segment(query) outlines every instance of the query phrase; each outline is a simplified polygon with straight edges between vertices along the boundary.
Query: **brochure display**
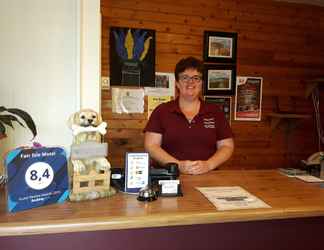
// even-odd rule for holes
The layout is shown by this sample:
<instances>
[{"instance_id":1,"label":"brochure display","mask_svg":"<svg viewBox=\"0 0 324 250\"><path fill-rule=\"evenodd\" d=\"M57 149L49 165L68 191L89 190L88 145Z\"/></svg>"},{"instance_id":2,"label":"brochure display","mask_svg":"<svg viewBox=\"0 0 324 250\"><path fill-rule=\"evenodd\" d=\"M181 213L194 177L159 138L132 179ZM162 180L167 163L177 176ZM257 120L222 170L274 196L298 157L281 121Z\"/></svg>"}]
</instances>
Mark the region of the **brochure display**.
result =
<instances>
[{"instance_id":1,"label":"brochure display","mask_svg":"<svg viewBox=\"0 0 324 250\"><path fill-rule=\"evenodd\" d=\"M126 153L125 179L125 192L132 193L137 193L143 188L148 185L149 179L149 154L147 153Z\"/></svg>"}]
</instances>

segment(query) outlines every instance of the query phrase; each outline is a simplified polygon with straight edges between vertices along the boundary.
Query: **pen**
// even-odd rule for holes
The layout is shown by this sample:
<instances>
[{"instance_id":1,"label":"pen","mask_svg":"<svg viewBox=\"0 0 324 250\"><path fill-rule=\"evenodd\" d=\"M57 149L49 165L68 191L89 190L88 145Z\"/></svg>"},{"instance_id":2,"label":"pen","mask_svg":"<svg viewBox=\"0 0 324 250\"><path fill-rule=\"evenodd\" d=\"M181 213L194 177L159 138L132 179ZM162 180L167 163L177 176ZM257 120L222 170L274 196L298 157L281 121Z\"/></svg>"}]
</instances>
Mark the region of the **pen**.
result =
<instances>
[{"instance_id":1,"label":"pen","mask_svg":"<svg viewBox=\"0 0 324 250\"><path fill-rule=\"evenodd\" d=\"M230 197L218 197L217 199L221 200L232 201L242 201L246 199L247 198L249 197L243 196L232 196Z\"/></svg>"}]
</instances>

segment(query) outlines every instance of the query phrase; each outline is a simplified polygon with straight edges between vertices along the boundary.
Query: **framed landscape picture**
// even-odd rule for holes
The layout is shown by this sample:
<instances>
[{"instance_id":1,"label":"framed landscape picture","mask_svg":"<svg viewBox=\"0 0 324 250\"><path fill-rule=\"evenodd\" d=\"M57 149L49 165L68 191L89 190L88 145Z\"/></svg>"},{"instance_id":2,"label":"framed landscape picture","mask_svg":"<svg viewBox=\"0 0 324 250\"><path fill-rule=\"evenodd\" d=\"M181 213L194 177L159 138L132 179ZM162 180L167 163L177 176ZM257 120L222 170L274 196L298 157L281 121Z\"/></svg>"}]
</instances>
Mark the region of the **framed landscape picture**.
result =
<instances>
[{"instance_id":1,"label":"framed landscape picture","mask_svg":"<svg viewBox=\"0 0 324 250\"><path fill-rule=\"evenodd\" d=\"M234 63L236 63L237 40L237 33L208 31L204 31L204 49L203 53L204 61L207 62Z\"/></svg>"},{"instance_id":2,"label":"framed landscape picture","mask_svg":"<svg viewBox=\"0 0 324 250\"><path fill-rule=\"evenodd\" d=\"M236 66L234 65L205 65L204 78L204 95L208 96L209 95L213 96L216 95L234 95L235 93L236 75Z\"/></svg>"}]
</instances>

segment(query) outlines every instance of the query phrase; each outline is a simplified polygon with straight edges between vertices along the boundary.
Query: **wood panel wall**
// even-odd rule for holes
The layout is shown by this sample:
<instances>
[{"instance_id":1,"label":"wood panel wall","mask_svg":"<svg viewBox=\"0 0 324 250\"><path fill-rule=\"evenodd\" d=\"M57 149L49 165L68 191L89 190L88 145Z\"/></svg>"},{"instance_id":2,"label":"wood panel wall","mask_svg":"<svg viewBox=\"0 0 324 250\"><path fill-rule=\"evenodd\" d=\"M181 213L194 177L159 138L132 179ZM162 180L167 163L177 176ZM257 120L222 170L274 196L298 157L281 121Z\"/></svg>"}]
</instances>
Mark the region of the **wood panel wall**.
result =
<instances>
[{"instance_id":1,"label":"wood panel wall","mask_svg":"<svg viewBox=\"0 0 324 250\"><path fill-rule=\"evenodd\" d=\"M109 28L113 26L154 29L156 33L156 72L173 72L175 65L179 59L188 56L194 56L202 59L203 43L203 30L234 32L238 32L237 75L244 76L263 76L263 87L262 120L258 122L236 121L232 120L232 127L235 137L235 152L231 160L222 166L222 168L236 168L253 169L274 168L288 166L294 166L314 152L318 151L313 108L311 98L305 98L305 90L306 82L313 78L324 75L324 47L322 43L324 36L324 8L264 0L247 0L243 1L231 0L224 1L218 0L101 0L102 20L102 76L109 76ZM109 144L109 159L113 166L124 166L125 151L143 151L143 135L142 130L146 123L146 114L117 115L111 112L111 94L109 90L102 90L102 111L103 117L108 123L109 129L106 138ZM313 115L311 119L299 120L294 123L280 123L277 129L271 130L270 119L267 115L276 109L277 102L281 111L294 112Z\"/></svg>"}]
</instances>

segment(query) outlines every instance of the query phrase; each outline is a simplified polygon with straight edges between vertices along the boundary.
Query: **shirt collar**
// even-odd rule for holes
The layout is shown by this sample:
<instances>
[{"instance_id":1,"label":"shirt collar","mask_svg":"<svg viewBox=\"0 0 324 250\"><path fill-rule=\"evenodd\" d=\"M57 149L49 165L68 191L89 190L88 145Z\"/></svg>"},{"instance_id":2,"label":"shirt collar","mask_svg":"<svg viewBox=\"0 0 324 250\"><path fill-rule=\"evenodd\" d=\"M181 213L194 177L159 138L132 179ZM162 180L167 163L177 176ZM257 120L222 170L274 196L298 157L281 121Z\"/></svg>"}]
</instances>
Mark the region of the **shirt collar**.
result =
<instances>
[{"instance_id":1,"label":"shirt collar","mask_svg":"<svg viewBox=\"0 0 324 250\"><path fill-rule=\"evenodd\" d=\"M182 112L179 106L179 97L177 97L173 102L171 106L171 107L170 111L175 113L182 114ZM199 97L200 101L200 109L198 113L198 115L201 115L209 112L208 104L207 106L203 99Z\"/></svg>"}]
</instances>

